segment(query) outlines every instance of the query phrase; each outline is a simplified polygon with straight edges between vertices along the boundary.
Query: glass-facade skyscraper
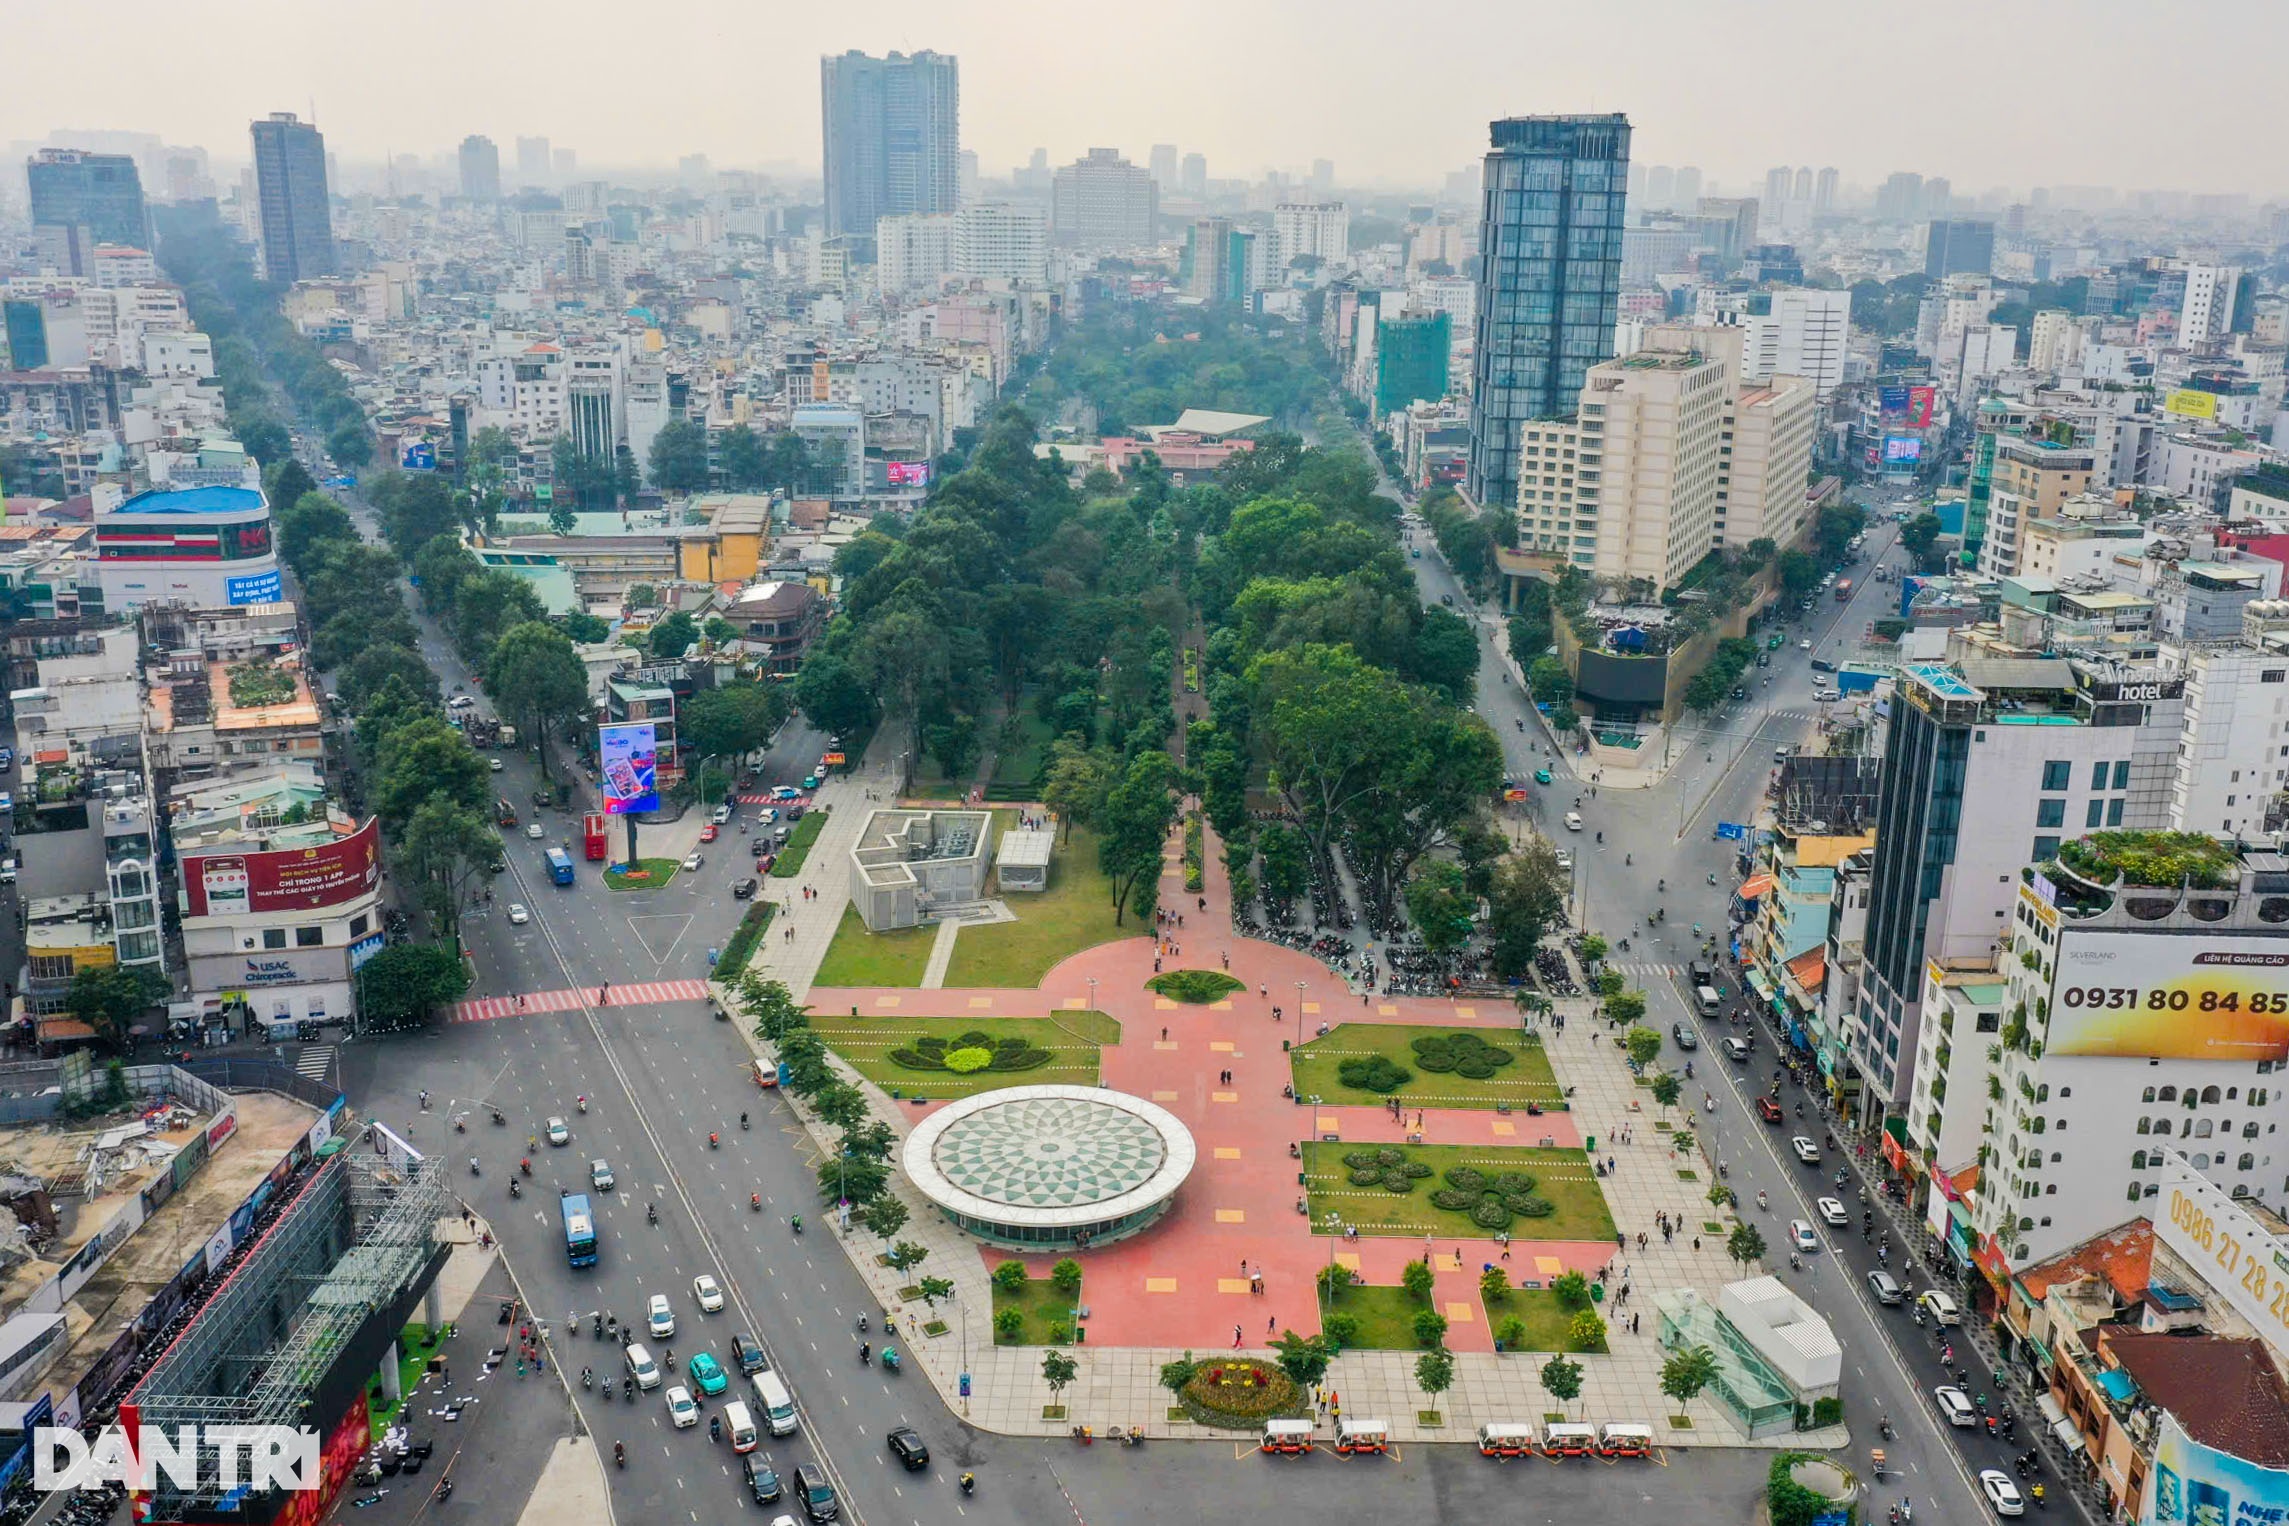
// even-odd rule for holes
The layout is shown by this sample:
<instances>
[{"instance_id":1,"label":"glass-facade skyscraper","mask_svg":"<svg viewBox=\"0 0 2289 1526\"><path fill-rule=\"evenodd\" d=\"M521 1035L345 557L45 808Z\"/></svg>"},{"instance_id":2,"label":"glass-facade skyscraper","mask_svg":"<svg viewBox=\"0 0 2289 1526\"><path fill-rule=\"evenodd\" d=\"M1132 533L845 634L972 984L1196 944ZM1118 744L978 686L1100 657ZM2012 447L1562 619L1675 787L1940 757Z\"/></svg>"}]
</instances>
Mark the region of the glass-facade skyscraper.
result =
<instances>
[{"instance_id":1,"label":"glass-facade skyscraper","mask_svg":"<svg viewBox=\"0 0 2289 1526\"><path fill-rule=\"evenodd\" d=\"M825 226L828 236L872 239L878 218L891 215L952 213L959 207L958 65L954 57L929 51L875 58L855 50L821 60L824 161Z\"/></svg>"},{"instance_id":2,"label":"glass-facade skyscraper","mask_svg":"<svg viewBox=\"0 0 2289 1526\"><path fill-rule=\"evenodd\" d=\"M95 241L148 249L152 241L136 160L127 155L94 153L71 149L45 149L38 152L26 165L33 224L56 226L85 226Z\"/></svg>"},{"instance_id":3,"label":"glass-facade skyscraper","mask_svg":"<svg viewBox=\"0 0 2289 1526\"><path fill-rule=\"evenodd\" d=\"M1491 148L1484 161L1468 490L1481 507L1514 508L1520 425L1528 420L1573 416L1589 368L1612 355L1617 315L1631 128L1625 115L1603 114L1498 119L1490 125Z\"/></svg>"},{"instance_id":4,"label":"glass-facade skyscraper","mask_svg":"<svg viewBox=\"0 0 2289 1526\"><path fill-rule=\"evenodd\" d=\"M268 280L283 284L336 274L337 258L331 227L326 154L323 138L313 124L301 123L294 113L275 113L251 125L259 205L263 264Z\"/></svg>"}]
</instances>

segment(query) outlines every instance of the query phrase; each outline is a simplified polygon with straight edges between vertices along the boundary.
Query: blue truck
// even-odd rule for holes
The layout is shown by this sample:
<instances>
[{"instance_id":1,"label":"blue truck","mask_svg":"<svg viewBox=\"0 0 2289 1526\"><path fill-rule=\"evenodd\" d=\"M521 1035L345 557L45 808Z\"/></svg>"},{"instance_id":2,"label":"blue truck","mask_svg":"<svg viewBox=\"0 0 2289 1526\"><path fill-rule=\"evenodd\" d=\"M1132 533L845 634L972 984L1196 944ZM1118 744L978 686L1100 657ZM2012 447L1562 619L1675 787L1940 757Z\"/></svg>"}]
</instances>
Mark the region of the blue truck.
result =
<instances>
[{"instance_id":1,"label":"blue truck","mask_svg":"<svg viewBox=\"0 0 2289 1526\"><path fill-rule=\"evenodd\" d=\"M549 848L544 855L553 882L561 887L574 884L574 864L569 854L561 848Z\"/></svg>"}]
</instances>

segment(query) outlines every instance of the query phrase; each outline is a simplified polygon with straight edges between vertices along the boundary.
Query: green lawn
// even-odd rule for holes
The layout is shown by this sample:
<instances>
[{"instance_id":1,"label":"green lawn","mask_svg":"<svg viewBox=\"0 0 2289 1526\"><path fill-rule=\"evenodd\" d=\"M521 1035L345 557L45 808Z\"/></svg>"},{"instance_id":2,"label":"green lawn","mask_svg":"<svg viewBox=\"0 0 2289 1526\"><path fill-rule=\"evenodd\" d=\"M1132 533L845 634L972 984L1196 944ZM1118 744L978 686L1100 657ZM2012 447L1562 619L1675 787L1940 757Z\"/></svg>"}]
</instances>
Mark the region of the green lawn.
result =
<instances>
[{"instance_id":1,"label":"green lawn","mask_svg":"<svg viewBox=\"0 0 2289 1526\"><path fill-rule=\"evenodd\" d=\"M771 871L772 878L792 878L800 872L811 846L823 829L827 812L822 808L813 808L794 824L788 840Z\"/></svg>"},{"instance_id":2,"label":"green lawn","mask_svg":"<svg viewBox=\"0 0 2289 1526\"><path fill-rule=\"evenodd\" d=\"M1505 1321L1515 1316L1527 1327L1524 1340L1514 1347L1506 1346L1505 1350L1558 1353L1568 1350L1567 1331L1576 1311L1564 1305L1555 1294L1547 1289L1525 1290L1514 1286L1506 1301L1500 1305L1482 1306L1490 1331L1499 1331ZM1510 1267L1505 1267L1515 1279L1517 1273Z\"/></svg>"},{"instance_id":3,"label":"green lawn","mask_svg":"<svg viewBox=\"0 0 2289 1526\"><path fill-rule=\"evenodd\" d=\"M644 858L637 861L632 872L623 863L607 866L603 878L608 888L617 891L656 890L666 885L679 870L679 861L667 858Z\"/></svg>"},{"instance_id":4,"label":"green lawn","mask_svg":"<svg viewBox=\"0 0 2289 1526\"><path fill-rule=\"evenodd\" d=\"M996 758L995 771L988 784L988 796L994 799L1033 799L1037 777L1053 739L1049 726L1027 705L1005 729Z\"/></svg>"},{"instance_id":5,"label":"green lawn","mask_svg":"<svg viewBox=\"0 0 2289 1526\"><path fill-rule=\"evenodd\" d=\"M1025 1345L1068 1345L1071 1340L1057 1341L1051 1339L1051 1326L1060 1324L1069 1332L1073 1326L1075 1306L1086 1303L1086 1282L1081 1297L1069 1298L1056 1291L1047 1277L1031 1278L1014 1294L996 1283L993 1288L993 1309L996 1316L1004 1309L1017 1309L1025 1320L1019 1335L1012 1341L1000 1342L998 1336L989 1331L989 1337L1002 1344Z\"/></svg>"},{"instance_id":6,"label":"green lawn","mask_svg":"<svg viewBox=\"0 0 2289 1526\"><path fill-rule=\"evenodd\" d=\"M1059 962L1082 950L1121 937L1150 935L1150 924L1130 919L1120 926L1114 923L1109 884L1098 868L1095 838L1086 829L1076 828L1054 850L1048 888L1043 893L1010 895L1005 899L1017 921L962 927L943 984L950 987L1033 988ZM995 840L1016 812L995 811Z\"/></svg>"},{"instance_id":7,"label":"green lawn","mask_svg":"<svg viewBox=\"0 0 2289 1526\"><path fill-rule=\"evenodd\" d=\"M1464 1212L1437 1208L1428 1199L1447 1168L1465 1164L1488 1174L1520 1170L1537 1178L1536 1194L1553 1202L1556 1211L1542 1218L1515 1217L1507 1230L1514 1240L1611 1241L1615 1226L1585 1152L1577 1149L1486 1146L1397 1146L1411 1161L1430 1167L1433 1174L1402 1195L1379 1186L1353 1187L1341 1156L1361 1146L1307 1141L1302 1147L1311 1216L1320 1233L1340 1232L1329 1214L1366 1234L1431 1235L1444 1239L1485 1239L1491 1236Z\"/></svg>"},{"instance_id":8,"label":"green lawn","mask_svg":"<svg viewBox=\"0 0 2289 1526\"><path fill-rule=\"evenodd\" d=\"M1553 1110L1563 1105L1563 1094L1539 1042L1515 1030L1471 1028L1466 1031L1518 1057L1484 1080L1475 1080L1453 1072L1435 1073L1422 1069L1410 1047L1411 1039L1450 1031L1431 1026L1352 1022L1339 1024L1326 1035L1296 1049L1290 1054L1296 1095L1318 1097L1329 1104L1381 1105L1386 1095L1345 1086L1338 1077L1339 1062L1348 1057L1380 1055L1413 1073L1413 1079L1396 1093L1405 1106L1419 1108L1491 1108L1503 1102L1522 1114L1529 1102Z\"/></svg>"},{"instance_id":9,"label":"green lawn","mask_svg":"<svg viewBox=\"0 0 2289 1526\"><path fill-rule=\"evenodd\" d=\"M936 934L934 925L879 933L869 932L855 907L846 906L838 930L812 983L825 987L918 986L925 971Z\"/></svg>"},{"instance_id":10,"label":"green lawn","mask_svg":"<svg viewBox=\"0 0 2289 1526\"><path fill-rule=\"evenodd\" d=\"M958 1098L1005 1087L1041 1084L1094 1085L1098 1079L1100 1042L1118 1042L1119 1025L1104 1014L1075 1012L1054 1019L867 1017L813 1014L811 1025L821 1038L864 1076L895 1095ZM907 1067L890 1058L890 1052L929 1036L948 1040L975 1032L994 1040L1017 1038L1054 1056L1048 1064L1015 1071L980 1070L965 1074Z\"/></svg>"},{"instance_id":11,"label":"green lawn","mask_svg":"<svg viewBox=\"0 0 2289 1526\"><path fill-rule=\"evenodd\" d=\"M1359 1330L1347 1348L1413 1351L1421 1349L1412 1329L1416 1313L1436 1305L1416 1301L1401 1287L1354 1284L1335 1297L1331 1310L1358 1318Z\"/></svg>"}]
</instances>

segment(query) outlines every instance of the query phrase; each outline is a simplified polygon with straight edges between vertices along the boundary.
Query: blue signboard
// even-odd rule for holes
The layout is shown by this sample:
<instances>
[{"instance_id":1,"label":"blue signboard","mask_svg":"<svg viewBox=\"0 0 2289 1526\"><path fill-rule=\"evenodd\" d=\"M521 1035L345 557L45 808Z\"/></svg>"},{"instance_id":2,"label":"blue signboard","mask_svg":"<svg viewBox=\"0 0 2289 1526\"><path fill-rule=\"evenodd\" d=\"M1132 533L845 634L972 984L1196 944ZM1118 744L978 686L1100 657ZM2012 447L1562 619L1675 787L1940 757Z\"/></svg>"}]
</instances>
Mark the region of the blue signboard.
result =
<instances>
[{"instance_id":1,"label":"blue signboard","mask_svg":"<svg viewBox=\"0 0 2289 1526\"><path fill-rule=\"evenodd\" d=\"M402 451L401 464L406 470L434 470L436 466L435 446L429 442L423 441L408 446Z\"/></svg>"},{"instance_id":2,"label":"blue signboard","mask_svg":"<svg viewBox=\"0 0 2289 1526\"><path fill-rule=\"evenodd\" d=\"M350 966L354 972L381 951L385 945L385 938L382 933L376 932L349 945Z\"/></svg>"},{"instance_id":3,"label":"blue signboard","mask_svg":"<svg viewBox=\"0 0 2289 1526\"><path fill-rule=\"evenodd\" d=\"M1747 829L1744 824L1720 822L1717 827L1717 837L1721 840L1739 840L1747 837Z\"/></svg>"},{"instance_id":4,"label":"blue signboard","mask_svg":"<svg viewBox=\"0 0 2289 1526\"><path fill-rule=\"evenodd\" d=\"M1910 406L1910 389L1905 386L1886 386L1879 389L1879 408L1884 417L1894 419L1903 418L1908 414Z\"/></svg>"},{"instance_id":5,"label":"blue signboard","mask_svg":"<svg viewBox=\"0 0 2289 1526\"><path fill-rule=\"evenodd\" d=\"M280 571L274 570L264 573L226 579L226 603L232 607L280 601L284 595Z\"/></svg>"}]
</instances>

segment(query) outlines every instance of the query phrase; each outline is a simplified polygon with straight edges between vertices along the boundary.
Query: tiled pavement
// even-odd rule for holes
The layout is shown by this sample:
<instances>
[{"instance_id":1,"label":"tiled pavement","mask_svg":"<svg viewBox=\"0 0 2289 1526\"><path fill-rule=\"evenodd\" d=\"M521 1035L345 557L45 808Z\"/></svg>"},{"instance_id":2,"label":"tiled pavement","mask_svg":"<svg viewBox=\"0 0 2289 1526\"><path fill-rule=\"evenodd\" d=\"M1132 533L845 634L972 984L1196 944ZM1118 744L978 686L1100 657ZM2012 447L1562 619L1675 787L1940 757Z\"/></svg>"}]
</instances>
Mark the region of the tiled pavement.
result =
<instances>
[{"instance_id":1,"label":"tiled pavement","mask_svg":"<svg viewBox=\"0 0 2289 1526\"><path fill-rule=\"evenodd\" d=\"M1096 976L1095 1004L1123 1020L1125 1043L1104 1052L1106 1082L1162 1102L1194 1126L1202 1161L1168 1218L1144 1236L1086 1254L1089 1343L1075 1349L1081 1374L1062 1397L1070 1418L1046 1422L1040 1350L991 1344L990 1256L923 1204L900 1179L912 1216L900 1235L930 1248L929 1269L957 1286L940 1337L919 1334L931 1311L910 1305L908 1340L923 1369L974 1424L1010 1434L1057 1434L1070 1424L1142 1424L1158 1435L1210 1434L1171 1420L1157 1370L1184 1349L1154 1332L1176 1327L1212 1334L1191 1344L1200 1356L1229 1348L1229 1326L1241 1324L1245 1349L1261 1353L1267 1321L1316 1329L1311 1276L1330 1251L1358 1256L1368 1281L1388 1283L1421 1243L1371 1239L1354 1244L1299 1233L1286 1141L1300 1135L1295 1106L1280 1095L1287 1067L1273 1041L1307 1024L1350 1016L1356 994L1323 965L1291 950L1236 938L1224 910L1219 845L1209 842L1205 911L1173 881L1163 900L1186 899L1187 928L1170 936L1191 946L1170 967L1217 967L1223 954L1252 989L1216 1007L1173 1009L1140 990L1154 946L1141 939L1099 946L1058 966L1037 991L835 991L817 996L885 1015L1039 1015L1088 1005ZM1534 1128L1570 1146L1590 1137L1614 1169L1604 1188L1628 1247L1513 1243L1513 1275L1551 1274L1536 1256L1586 1268L1610 1262L1609 1283L1633 1285L1627 1304L1603 1308L1615 1325L1610 1354L1588 1356L1579 1417L1651 1422L1670 1444L1747 1444L1706 1396L1688 1407L1691 1429L1671 1429L1665 1419L1676 1407L1657 1390L1661 1353L1650 1329L1630 1336L1620 1321L1672 1286L1712 1290L1741 1273L1724 1256L1722 1229L1663 1243L1652 1220L1666 1207L1694 1226L1724 1221L1709 1211L1706 1161L1674 1155L1616 1046L1579 999L1557 1003L1567 1027L1546 1040L1559 1082L1575 1088L1572 1113L1531 1120L1460 1111L1428 1112L1425 1132L1436 1143L1491 1137L1495 1121ZM1536 1383L1544 1355L1493 1353L1477 1304L1477 1269L1500 1254L1490 1241L1462 1242L1463 1268L1442 1239L1435 1302L1450 1311L1458 1373L1436 1430L1418 1425L1413 1352L1350 1352L1337 1359L1327 1381L1353 1416L1384 1418L1399 1440L1466 1440L1480 1422L1539 1418L1555 1408ZM881 736L860 774L822 787L820 802L837 807L805 870L804 882L828 885L827 866L841 864L873 791L884 794L893 745ZM791 940L771 939L762 967L802 993L842 917L843 897L824 888L816 901L790 901ZM1456 1026L1506 1026L1518 1020L1504 1004L1368 1000L1363 1017ZM876 1264L873 1238L854 1229L853 1261L885 1302L896 1302L896 1277ZM1396 1129L1376 1108L1344 1108L1330 1111L1345 1139ZM923 1114L864 1086L877 1114L903 1135ZM1838 1446L1848 1439L1842 1427L1775 1438L1771 1445ZM1237 1274L1242 1255L1267 1269L1267 1293L1255 1296ZM1269 1006L1294 1007L1296 979L1307 981L1302 1010L1272 1024ZM1226 1067L1235 1071L1231 1087L1208 1078ZM971 1376L971 1398L956 1396L961 1373Z\"/></svg>"}]
</instances>

